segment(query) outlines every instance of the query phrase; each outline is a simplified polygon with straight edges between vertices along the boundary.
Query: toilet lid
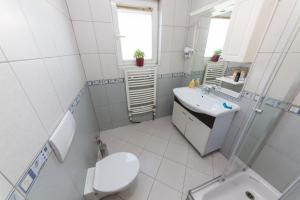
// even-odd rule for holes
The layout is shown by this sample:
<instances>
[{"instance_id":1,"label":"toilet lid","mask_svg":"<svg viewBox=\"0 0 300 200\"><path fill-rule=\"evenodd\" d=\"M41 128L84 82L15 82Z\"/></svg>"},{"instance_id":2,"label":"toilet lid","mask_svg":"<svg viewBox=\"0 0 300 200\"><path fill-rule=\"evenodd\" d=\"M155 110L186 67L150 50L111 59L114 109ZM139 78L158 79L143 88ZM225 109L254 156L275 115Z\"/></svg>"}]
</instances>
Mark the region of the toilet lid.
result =
<instances>
[{"instance_id":1,"label":"toilet lid","mask_svg":"<svg viewBox=\"0 0 300 200\"><path fill-rule=\"evenodd\" d=\"M99 192L116 192L121 190L130 184L136 177L139 171L140 164L138 158L134 154L125 152L119 152L121 153L116 153L108 156L101 160L96 163L95 171L94 184L94 189Z\"/></svg>"}]
</instances>

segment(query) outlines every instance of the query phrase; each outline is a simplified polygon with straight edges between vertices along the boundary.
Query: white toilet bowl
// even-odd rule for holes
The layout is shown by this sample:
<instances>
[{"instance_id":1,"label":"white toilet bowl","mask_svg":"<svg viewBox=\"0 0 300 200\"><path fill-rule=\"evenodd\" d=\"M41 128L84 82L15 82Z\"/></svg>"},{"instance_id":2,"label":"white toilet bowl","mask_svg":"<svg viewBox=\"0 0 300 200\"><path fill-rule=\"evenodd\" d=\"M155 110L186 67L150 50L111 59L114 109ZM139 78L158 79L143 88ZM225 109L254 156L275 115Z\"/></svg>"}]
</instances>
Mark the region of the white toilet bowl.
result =
<instances>
[{"instance_id":1,"label":"white toilet bowl","mask_svg":"<svg viewBox=\"0 0 300 200\"><path fill-rule=\"evenodd\" d=\"M96 167L88 170L84 195L86 200L90 200L99 199L104 197L121 191L127 188L136 178L138 174L140 166L138 158L134 154L125 152L119 152L121 153L116 153L108 156L101 160L96 163Z\"/></svg>"}]
</instances>

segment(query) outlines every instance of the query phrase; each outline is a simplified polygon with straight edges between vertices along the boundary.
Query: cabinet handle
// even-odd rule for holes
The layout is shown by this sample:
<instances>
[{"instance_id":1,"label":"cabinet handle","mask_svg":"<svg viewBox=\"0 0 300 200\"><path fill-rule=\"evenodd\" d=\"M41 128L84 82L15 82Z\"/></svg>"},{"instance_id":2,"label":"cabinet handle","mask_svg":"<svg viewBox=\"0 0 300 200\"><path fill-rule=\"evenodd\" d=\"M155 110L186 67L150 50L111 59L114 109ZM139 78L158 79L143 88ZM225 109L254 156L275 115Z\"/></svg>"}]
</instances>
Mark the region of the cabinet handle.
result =
<instances>
[{"instance_id":1,"label":"cabinet handle","mask_svg":"<svg viewBox=\"0 0 300 200\"><path fill-rule=\"evenodd\" d=\"M191 121L194 121L192 118L188 117Z\"/></svg>"}]
</instances>

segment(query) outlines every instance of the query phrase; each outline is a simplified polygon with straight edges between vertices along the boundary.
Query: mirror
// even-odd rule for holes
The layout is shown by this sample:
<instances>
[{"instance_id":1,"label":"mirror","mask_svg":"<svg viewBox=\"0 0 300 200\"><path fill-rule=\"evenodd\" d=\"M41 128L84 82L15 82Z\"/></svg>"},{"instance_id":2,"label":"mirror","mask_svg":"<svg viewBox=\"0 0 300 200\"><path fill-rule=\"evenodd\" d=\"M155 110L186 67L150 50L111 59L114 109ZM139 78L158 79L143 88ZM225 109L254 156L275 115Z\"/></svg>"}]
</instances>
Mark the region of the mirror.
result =
<instances>
[{"instance_id":1,"label":"mirror","mask_svg":"<svg viewBox=\"0 0 300 200\"><path fill-rule=\"evenodd\" d=\"M250 63L240 63L225 61L223 61L221 53L225 42L230 20L231 14L235 4L229 1L228 2L214 6L214 7L204 10L196 15L191 17L188 39L188 46L193 50L193 54L187 61L187 66L186 66L191 73L193 78L195 74L203 76L202 80L202 84L217 85L220 91L232 96L238 97L244 85L250 67Z\"/></svg>"}]
</instances>

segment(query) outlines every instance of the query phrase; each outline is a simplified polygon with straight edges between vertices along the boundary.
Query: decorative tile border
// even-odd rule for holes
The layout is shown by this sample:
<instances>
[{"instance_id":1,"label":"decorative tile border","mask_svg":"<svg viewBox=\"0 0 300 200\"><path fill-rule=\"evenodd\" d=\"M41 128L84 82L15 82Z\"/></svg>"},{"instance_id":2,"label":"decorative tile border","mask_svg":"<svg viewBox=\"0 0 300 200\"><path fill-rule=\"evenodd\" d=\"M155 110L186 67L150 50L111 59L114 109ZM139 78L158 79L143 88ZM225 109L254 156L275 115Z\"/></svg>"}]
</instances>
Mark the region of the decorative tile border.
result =
<instances>
[{"instance_id":1,"label":"decorative tile border","mask_svg":"<svg viewBox=\"0 0 300 200\"><path fill-rule=\"evenodd\" d=\"M296 115L300 116L300 106L294 105L288 102L287 102L273 98L270 97L260 97L259 94L248 91L242 91L242 95L241 96L246 98L257 102L261 98L261 100L265 100L265 104L274 108L277 108Z\"/></svg>"},{"instance_id":2,"label":"decorative tile border","mask_svg":"<svg viewBox=\"0 0 300 200\"><path fill-rule=\"evenodd\" d=\"M124 78L117 78L113 79L105 79L99 80L87 81L87 84L88 86L103 85L111 84L124 83ZM179 73L172 73L162 74L158 74L157 77L158 79L171 78L184 77L185 75L185 73L181 72L177 72Z\"/></svg>"},{"instance_id":3,"label":"decorative tile border","mask_svg":"<svg viewBox=\"0 0 300 200\"><path fill-rule=\"evenodd\" d=\"M74 113L74 112L76 108L80 102L81 101L81 97L85 94L86 84L85 84L82 89L81 89L77 95L74 99L70 106L69 106L68 110L72 113Z\"/></svg>"}]
</instances>

